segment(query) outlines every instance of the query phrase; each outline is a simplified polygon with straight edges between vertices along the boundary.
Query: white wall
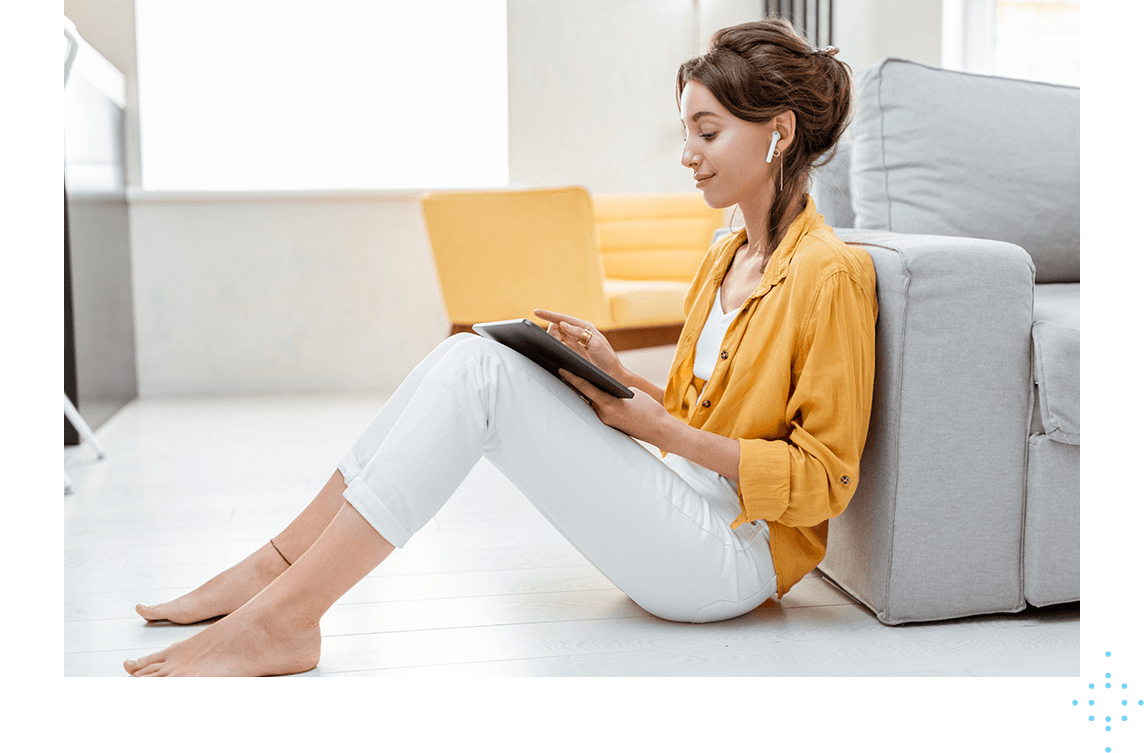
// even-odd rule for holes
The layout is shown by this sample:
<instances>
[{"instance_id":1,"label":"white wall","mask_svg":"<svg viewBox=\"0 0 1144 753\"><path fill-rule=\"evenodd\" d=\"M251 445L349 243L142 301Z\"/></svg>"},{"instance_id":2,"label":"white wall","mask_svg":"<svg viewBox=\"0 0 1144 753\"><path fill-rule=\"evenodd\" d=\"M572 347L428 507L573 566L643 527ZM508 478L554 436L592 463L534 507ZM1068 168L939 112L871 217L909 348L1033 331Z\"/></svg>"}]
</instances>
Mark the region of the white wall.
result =
<instances>
[{"instance_id":1,"label":"white wall","mask_svg":"<svg viewBox=\"0 0 1144 753\"><path fill-rule=\"evenodd\" d=\"M685 170L679 164L681 138L673 87L677 66L692 54L692 0L580 0L571 4L539 0L510 0L508 8L509 40L510 182L527 186L561 183L581 184L593 192L681 192L693 190Z\"/></svg>"},{"instance_id":2,"label":"white wall","mask_svg":"<svg viewBox=\"0 0 1144 753\"><path fill-rule=\"evenodd\" d=\"M393 387L449 330L416 201L410 197L303 195L139 198L132 204L133 269L140 394Z\"/></svg>"},{"instance_id":3,"label":"white wall","mask_svg":"<svg viewBox=\"0 0 1144 753\"><path fill-rule=\"evenodd\" d=\"M835 0L835 44L840 50L839 57L850 65L854 73L886 56L902 57L933 66L940 66L942 43L942 0Z\"/></svg>"},{"instance_id":4,"label":"white wall","mask_svg":"<svg viewBox=\"0 0 1144 753\"><path fill-rule=\"evenodd\" d=\"M132 194L131 224L139 387L141 394L374 387L393 387L448 331L415 194L374 194L229 197L148 196ZM757 17L762 3L734 0L508 0L510 180L515 185L581 184L594 192L692 191L686 170L679 165L680 131L674 96L675 70L719 27ZM835 25L842 56L855 70L887 54L911 56L924 62L940 61L940 0L837 0Z\"/></svg>"},{"instance_id":5,"label":"white wall","mask_svg":"<svg viewBox=\"0 0 1144 753\"><path fill-rule=\"evenodd\" d=\"M595 193L622 192L694 192L689 171L680 165L681 127L675 100L675 75L680 64L697 53L714 31L725 26L759 18L763 4L758 0L578 0L572 3L549 0L508 0L510 182L524 186L576 183Z\"/></svg>"}]
</instances>

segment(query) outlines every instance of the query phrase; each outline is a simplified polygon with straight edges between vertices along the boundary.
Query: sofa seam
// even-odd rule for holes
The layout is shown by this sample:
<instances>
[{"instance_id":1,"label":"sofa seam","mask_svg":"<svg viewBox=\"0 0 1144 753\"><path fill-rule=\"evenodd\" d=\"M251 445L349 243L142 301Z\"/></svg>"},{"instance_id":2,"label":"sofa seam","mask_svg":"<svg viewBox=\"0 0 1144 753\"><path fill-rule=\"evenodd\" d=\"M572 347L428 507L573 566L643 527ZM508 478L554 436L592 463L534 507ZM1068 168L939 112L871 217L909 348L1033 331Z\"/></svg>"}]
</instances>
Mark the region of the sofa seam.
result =
<instances>
[{"instance_id":1,"label":"sofa seam","mask_svg":"<svg viewBox=\"0 0 1144 753\"><path fill-rule=\"evenodd\" d=\"M1073 432L1068 431L1059 420L1053 419L1054 411L1050 410L1050 398L1043 385L1038 382L1042 388L1038 391L1042 402L1041 417L1042 423L1046 429L1045 435L1054 441L1070 445L1079 445L1079 431L1076 435L1077 441L1073 442ZM1041 356L1041 350L1036 347L1036 341L1032 333L1037 324L1048 324L1049 322L1034 319L1031 323L1030 330L1033 375L1035 381L1035 375L1038 367L1043 373L1046 367L1045 362Z\"/></svg>"},{"instance_id":2,"label":"sofa seam","mask_svg":"<svg viewBox=\"0 0 1144 753\"><path fill-rule=\"evenodd\" d=\"M1034 323L1035 269L1029 283L1030 289L1029 318L1029 348L1028 365L1029 369L1026 428L1025 432L1022 475L1021 521L1020 530L1018 572L1018 602L1022 610L1028 605L1025 594L1026 586L1026 551L1030 441L1036 399L1035 394L1036 349L1033 340L1032 331Z\"/></svg>"},{"instance_id":3,"label":"sofa seam","mask_svg":"<svg viewBox=\"0 0 1144 753\"><path fill-rule=\"evenodd\" d=\"M877 105L879 117L879 154L883 178L886 212L886 220L887 230L893 231L892 211L893 203L890 198L890 188L889 169L886 163L886 147L885 124L886 116L883 104L882 90L885 81L884 70L891 58L886 58L878 68Z\"/></svg>"},{"instance_id":4,"label":"sofa seam","mask_svg":"<svg viewBox=\"0 0 1144 753\"><path fill-rule=\"evenodd\" d=\"M898 440L901 435L901 411L898 411L895 419L894 432L896 452L893 462L892 481L892 508L890 512L890 530L886 570L881 589L883 596L879 617L885 624L893 624L892 620L885 619L893 612L890 608L892 575L894 563L894 548L902 446ZM908 259L901 249L875 243L860 243L860 245L872 246L893 252L899 257L905 272L904 276L902 318L899 331L902 348L896 360L898 376L894 388L896 401L900 406L903 382L902 375L902 366L906 362L905 355L907 324L910 306L909 290L912 279L912 272ZM875 367L875 375L878 368L876 360Z\"/></svg>"}]
</instances>

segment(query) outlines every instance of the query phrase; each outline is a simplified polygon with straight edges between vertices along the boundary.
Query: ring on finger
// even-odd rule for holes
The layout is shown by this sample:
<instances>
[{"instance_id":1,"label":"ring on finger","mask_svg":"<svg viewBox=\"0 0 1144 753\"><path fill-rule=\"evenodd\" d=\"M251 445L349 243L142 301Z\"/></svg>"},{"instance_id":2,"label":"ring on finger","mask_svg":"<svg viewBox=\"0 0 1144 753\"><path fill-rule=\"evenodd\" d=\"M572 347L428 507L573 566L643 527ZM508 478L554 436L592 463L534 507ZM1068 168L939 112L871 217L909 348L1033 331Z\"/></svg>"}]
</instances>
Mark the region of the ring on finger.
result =
<instances>
[{"instance_id":1,"label":"ring on finger","mask_svg":"<svg viewBox=\"0 0 1144 753\"><path fill-rule=\"evenodd\" d=\"M589 329L585 329L578 341L578 344L586 348L587 348L593 334Z\"/></svg>"}]
</instances>

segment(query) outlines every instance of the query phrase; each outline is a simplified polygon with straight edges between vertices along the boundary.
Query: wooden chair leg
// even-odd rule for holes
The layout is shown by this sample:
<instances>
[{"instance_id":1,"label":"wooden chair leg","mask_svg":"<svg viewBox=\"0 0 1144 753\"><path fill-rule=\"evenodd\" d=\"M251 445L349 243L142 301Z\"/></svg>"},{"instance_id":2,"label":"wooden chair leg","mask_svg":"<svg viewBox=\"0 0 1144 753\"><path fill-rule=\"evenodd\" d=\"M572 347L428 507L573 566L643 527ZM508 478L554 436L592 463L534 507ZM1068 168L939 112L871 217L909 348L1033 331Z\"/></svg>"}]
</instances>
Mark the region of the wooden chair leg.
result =
<instances>
[{"instance_id":1,"label":"wooden chair leg","mask_svg":"<svg viewBox=\"0 0 1144 753\"><path fill-rule=\"evenodd\" d=\"M475 333L471 325L462 325L453 323L451 326L450 336L465 333L475 334Z\"/></svg>"},{"instance_id":2,"label":"wooden chair leg","mask_svg":"<svg viewBox=\"0 0 1144 753\"><path fill-rule=\"evenodd\" d=\"M681 335L683 323L677 324L619 328L602 331L615 350L620 351L642 348L677 344Z\"/></svg>"}]
</instances>

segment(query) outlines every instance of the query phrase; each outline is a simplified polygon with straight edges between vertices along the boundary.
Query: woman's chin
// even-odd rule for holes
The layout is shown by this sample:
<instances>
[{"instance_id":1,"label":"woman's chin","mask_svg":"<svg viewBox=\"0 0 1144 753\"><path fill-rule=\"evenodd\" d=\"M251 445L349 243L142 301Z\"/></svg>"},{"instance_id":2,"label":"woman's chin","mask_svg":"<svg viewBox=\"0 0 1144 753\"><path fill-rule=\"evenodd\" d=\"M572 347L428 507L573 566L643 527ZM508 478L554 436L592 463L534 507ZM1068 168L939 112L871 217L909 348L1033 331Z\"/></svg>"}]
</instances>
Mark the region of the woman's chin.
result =
<instances>
[{"instance_id":1,"label":"woman's chin","mask_svg":"<svg viewBox=\"0 0 1144 753\"><path fill-rule=\"evenodd\" d=\"M713 209L726 209L734 205L735 202L726 200L706 190L702 187L698 187L706 204Z\"/></svg>"}]
</instances>

